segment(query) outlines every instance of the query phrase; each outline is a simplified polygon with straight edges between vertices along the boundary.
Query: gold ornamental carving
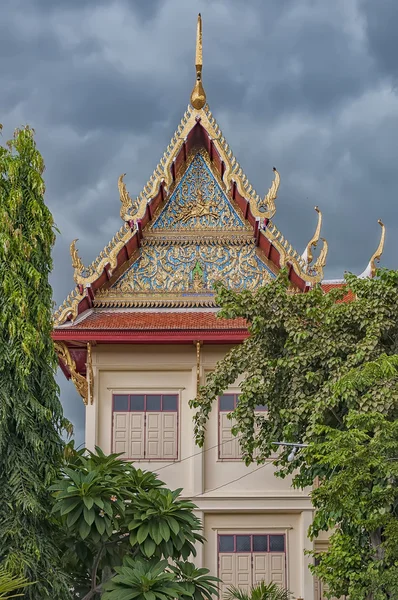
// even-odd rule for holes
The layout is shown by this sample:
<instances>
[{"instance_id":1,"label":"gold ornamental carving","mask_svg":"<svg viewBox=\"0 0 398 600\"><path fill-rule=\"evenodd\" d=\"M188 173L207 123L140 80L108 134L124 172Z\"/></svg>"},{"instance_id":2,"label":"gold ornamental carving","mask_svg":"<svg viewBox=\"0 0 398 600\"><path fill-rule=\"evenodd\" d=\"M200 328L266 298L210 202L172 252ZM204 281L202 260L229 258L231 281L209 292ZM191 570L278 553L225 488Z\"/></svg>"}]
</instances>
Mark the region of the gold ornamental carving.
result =
<instances>
[{"instance_id":1,"label":"gold ornamental carving","mask_svg":"<svg viewBox=\"0 0 398 600\"><path fill-rule=\"evenodd\" d=\"M376 261L379 262L381 258L384 249L386 230L384 223L379 219L378 222L381 228L381 235L380 240L378 246L376 250L371 257L367 267L364 272L359 276L362 278L368 277L372 278L375 277L377 269L376 265Z\"/></svg>"},{"instance_id":2,"label":"gold ornamental carving","mask_svg":"<svg viewBox=\"0 0 398 600\"><path fill-rule=\"evenodd\" d=\"M261 218L266 218L271 219L274 215L276 211L276 207L275 202L280 184L280 175L276 168L273 166L274 175L274 179L268 192L262 201L257 198L250 198L250 208L252 213L254 217Z\"/></svg>"},{"instance_id":3,"label":"gold ornamental carving","mask_svg":"<svg viewBox=\"0 0 398 600\"><path fill-rule=\"evenodd\" d=\"M116 269L118 260L118 255L120 251L133 234L127 222L114 237L113 239L92 264L87 267L84 265L78 253L76 245L77 239L72 242L70 246L70 252L72 260L72 265L74 269L74 281L79 285L87 286L100 277L105 267L108 266L109 270L109 276Z\"/></svg>"},{"instance_id":4,"label":"gold ornamental carving","mask_svg":"<svg viewBox=\"0 0 398 600\"><path fill-rule=\"evenodd\" d=\"M370 260L371 277L374 277L376 274L376 261L379 263L384 249L385 239L385 226L379 218L378 222L381 227L381 236L379 244L376 250L372 256Z\"/></svg>"},{"instance_id":5,"label":"gold ornamental carving","mask_svg":"<svg viewBox=\"0 0 398 600\"><path fill-rule=\"evenodd\" d=\"M303 258L307 263L309 265L313 262L313 254L312 249L317 247L318 242L319 242L322 224L322 214L318 206L315 206L315 210L318 214L318 221L315 233L311 239L308 243L306 249L303 254Z\"/></svg>"},{"instance_id":6,"label":"gold ornamental carving","mask_svg":"<svg viewBox=\"0 0 398 600\"><path fill-rule=\"evenodd\" d=\"M222 281L226 286L236 290L249 289L254 290L268 281L271 275L257 255L254 243L251 239L247 244L242 246L228 245L203 245L198 242L194 244L176 243L171 242L160 245L149 245L143 244L141 256L132 266L113 286L109 293L105 292L100 295L102 299L110 293L118 293L124 297L138 293L156 294L161 293L174 293L179 294L191 291L197 293L206 290L211 294L215 281Z\"/></svg>"},{"instance_id":7,"label":"gold ornamental carving","mask_svg":"<svg viewBox=\"0 0 398 600\"><path fill-rule=\"evenodd\" d=\"M219 220L219 216L212 209L217 210L217 205L214 200L209 201L211 202L206 202L201 191L199 189L198 191L196 199L192 201L182 208L179 215L173 220L178 223L186 223L193 218L195 219L199 219L203 217L207 217L216 221Z\"/></svg>"},{"instance_id":8,"label":"gold ornamental carving","mask_svg":"<svg viewBox=\"0 0 398 600\"><path fill-rule=\"evenodd\" d=\"M120 175L118 179L118 187L120 198L121 204L120 215L123 220L128 222L133 220L142 219L145 213L147 202L147 198L137 198L133 201L129 194L127 190L126 185L123 180L126 174L125 172L124 174Z\"/></svg>"},{"instance_id":9,"label":"gold ornamental carving","mask_svg":"<svg viewBox=\"0 0 398 600\"><path fill-rule=\"evenodd\" d=\"M62 361L69 371L73 383L76 389L83 399L84 405L92 404L93 400L92 391L92 383L90 386L87 379L77 371L76 364L71 355L67 345L63 342L54 342L55 349L60 360ZM91 347L90 349L90 362L91 360ZM91 372L91 378L92 376L92 370Z\"/></svg>"}]
</instances>

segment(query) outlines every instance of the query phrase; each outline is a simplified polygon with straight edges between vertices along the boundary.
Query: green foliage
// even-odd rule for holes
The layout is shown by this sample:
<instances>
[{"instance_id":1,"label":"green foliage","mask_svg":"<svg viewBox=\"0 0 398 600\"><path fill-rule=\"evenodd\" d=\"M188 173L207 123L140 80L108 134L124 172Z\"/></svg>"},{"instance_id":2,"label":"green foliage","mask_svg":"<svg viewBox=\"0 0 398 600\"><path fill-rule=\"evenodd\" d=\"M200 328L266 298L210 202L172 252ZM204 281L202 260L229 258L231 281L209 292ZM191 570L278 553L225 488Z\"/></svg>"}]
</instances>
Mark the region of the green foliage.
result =
<instances>
[{"instance_id":1,"label":"green foliage","mask_svg":"<svg viewBox=\"0 0 398 600\"><path fill-rule=\"evenodd\" d=\"M183 589L177 582L173 573L167 570L168 560L156 561L144 561L143 558L134 560L130 557L126 557L123 566L116 568L117 575L105 586L106 591L103 595L103 600L161 600L178 598L183 593Z\"/></svg>"},{"instance_id":2,"label":"green foliage","mask_svg":"<svg viewBox=\"0 0 398 600\"><path fill-rule=\"evenodd\" d=\"M52 266L51 251L55 240L53 219L44 202L43 160L35 145L33 131L27 127L18 131L6 147L0 146L0 427L0 554L11 572L24 575L38 584L26 589L24 598L37 599L54 598L61 599L69 596L64 575L60 567L59 549L56 544L58 529L49 517L51 510L51 498L47 488L56 475L63 453L62 431L65 424L54 375L57 362L51 338L52 324L52 293L48 278Z\"/></svg>"},{"instance_id":3,"label":"green foliage","mask_svg":"<svg viewBox=\"0 0 398 600\"><path fill-rule=\"evenodd\" d=\"M265 582L261 582L256 586L252 587L249 593L245 592L238 588L232 587L228 589L224 596L224 600L290 600L292 595L288 590L279 587L277 584L273 583L266 584Z\"/></svg>"},{"instance_id":4,"label":"green foliage","mask_svg":"<svg viewBox=\"0 0 398 600\"><path fill-rule=\"evenodd\" d=\"M197 569L194 564L187 562L175 561L175 565L170 565L169 568L176 576L179 583L183 590L180 595L181 598L191 598L194 600L212 600L212 596L218 596L218 588L219 578L209 575L209 570L204 568Z\"/></svg>"},{"instance_id":5,"label":"green foliage","mask_svg":"<svg viewBox=\"0 0 398 600\"><path fill-rule=\"evenodd\" d=\"M244 317L249 324L250 336L242 345L232 349L218 365L191 405L198 409L195 419L196 441L203 446L206 423L216 397L243 374L239 404L231 415L236 423L232 431L239 436L245 462L249 465L254 459L261 464L275 449L274 440L310 444L298 452L292 462L288 461L289 447L282 448L276 463L278 477L293 474L293 485L303 488L312 485L317 477L321 485L313 493L313 501L317 511L311 534L315 537L319 531L336 527L329 550L319 557L314 572L326 582L334 595L350 594L351 600L379 600L398 596L398 546L396 542L398 495L397 486L398 430L396 424L398 413L398 271L379 270L375 279L361 279L351 275L346 276L346 288L324 294L319 285L305 294L289 294L286 272L281 272L277 279L254 293L236 293L219 286L217 301L222 308L221 316L228 318ZM256 404L267 404L267 418L255 414ZM341 302L348 290L353 292L354 302Z\"/></svg>"},{"instance_id":6,"label":"green foliage","mask_svg":"<svg viewBox=\"0 0 398 600\"><path fill-rule=\"evenodd\" d=\"M26 579L22 577L16 576L11 575L8 571L4 566L5 565L0 565L0 600L7 600L9 599L23 596L23 593L14 593L19 591L34 583L28 583Z\"/></svg>"},{"instance_id":7,"label":"green foliage","mask_svg":"<svg viewBox=\"0 0 398 600\"><path fill-rule=\"evenodd\" d=\"M116 569L117 574L105 587L104 600L128 600L132 599L143 600L164 600L168 598L180 598L186 600L211 600L214 595L218 596L218 589L216 585L219 579L208 575L208 569L196 569L194 564L178 561L173 565L169 564L167 560L160 561L156 559L146 560L142 558L133 559L126 556L123 566Z\"/></svg>"},{"instance_id":8,"label":"green foliage","mask_svg":"<svg viewBox=\"0 0 398 600\"><path fill-rule=\"evenodd\" d=\"M210 585L213 580L206 573L180 561L196 555L195 544L203 542L200 520L192 514L196 505L179 498L181 490L169 491L155 474L136 469L130 462L121 460L117 454L106 455L97 447L96 453L81 451L74 454L68 466L62 469L63 477L51 486L54 497L53 514L59 521L65 533L65 559L71 572L75 574L74 597L89 600L102 591L103 585L111 578L110 590L111 598L116 597L116 591L129 587L132 580L137 587L142 579L154 577L154 587L166 583L172 587L177 580L177 573L170 567L168 578L159 580L154 564L165 559L173 559L178 569L181 594L191 597L192 589L196 600L200 600L203 596L209 600L215 588ZM137 566L137 573L133 572Z\"/></svg>"}]
</instances>

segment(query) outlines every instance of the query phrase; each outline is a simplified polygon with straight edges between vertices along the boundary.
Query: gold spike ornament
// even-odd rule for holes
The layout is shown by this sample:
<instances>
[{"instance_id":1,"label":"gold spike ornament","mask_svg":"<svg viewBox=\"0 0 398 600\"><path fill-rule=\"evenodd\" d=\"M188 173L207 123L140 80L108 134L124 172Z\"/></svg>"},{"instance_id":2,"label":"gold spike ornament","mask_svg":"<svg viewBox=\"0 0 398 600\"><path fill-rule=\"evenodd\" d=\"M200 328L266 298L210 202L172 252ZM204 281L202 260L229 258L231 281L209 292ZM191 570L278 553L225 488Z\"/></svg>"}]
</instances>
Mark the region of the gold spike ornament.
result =
<instances>
[{"instance_id":1,"label":"gold spike ornament","mask_svg":"<svg viewBox=\"0 0 398 600\"><path fill-rule=\"evenodd\" d=\"M318 242L320 238L320 234L322 225L322 214L319 208L317 206L313 207L318 214L318 221L315 233L311 239L308 243L305 251L303 256L309 266L312 262L313 258L313 254L312 249L317 247Z\"/></svg>"},{"instance_id":2,"label":"gold spike ornament","mask_svg":"<svg viewBox=\"0 0 398 600\"><path fill-rule=\"evenodd\" d=\"M118 187L120 198L121 204L120 215L123 220L127 222L131 220L135 220L140 219L144 216L146 208L147 201L145 196L137 198L133 201L129 194L124 181L125 173L120 175L118 179Z\"/></svg>"},{"instance_id":3,"label":"gold spike ornament","mask_svg":"<svg viewBox=\"0 0 398 600\"><path fill-rule=\"evenodd\" d=\"M277 195L280 183L280 175L276 168L273 166L274 179L268 192L262 200L258 195L255 199L254 197L250 198L250 208L252 213L254 217L259 218L266 218L271 219L274 215L276 211L276 207L275 202Z\"/></svg>"},{"instance_id":4,"label":"gold spike ornament","mask_svg":"<svg viewBox=\"0 0 398 600\"><path fill-rule=\"evenodd\" d=\"M372 256L369 263L370 271L370 276L373 278L376 274L376 261L379 262L383 252L385 240L385 226L379 218L378 222L381 227L382 231L381 232L381 236L379 244L376 250Z\"/></svg>"},{"instance_id":5,"label":"gold spike ornament","mask_svg":"<svg viewBox=\"0 0 398 600\"><path fill-rule=\"evenodd\" d=\"M195 85L192 91L190 100L193 107L198 110L202 109L206 103L206 95L202 83L202 68L203 64L202 51L202 21L200 12L198 16L197 27L196 50L196 58L195 62L196 70L196 80Z\"/></svg>"},{"instance_id":6,"label":"gold spike ornament","mask_svg":"<svg viewBox=\"0 0 398 600\"><path fill-rule=\"evenodd\" d=\"M85 267L79 255L76 247L76 243L78 239L72 241L70 248L70 252L72 260L72 266L74 270L74 279L76 283L79 283L82 275L85 269Z\"/></svg>"},{"instance_id":7,"label":"gold spike ornament","mask_svg":"<svg viewBox=\"0 0 398 600\"><path fill-rule=\"evenodd\" d=\"M326 259L328 251L328 244L325 238L320 238L323 242L323 246L318 257L318 258L314 264L313 268L319 275L322 271L326 264Z\"/></svg>"}]
</instances>

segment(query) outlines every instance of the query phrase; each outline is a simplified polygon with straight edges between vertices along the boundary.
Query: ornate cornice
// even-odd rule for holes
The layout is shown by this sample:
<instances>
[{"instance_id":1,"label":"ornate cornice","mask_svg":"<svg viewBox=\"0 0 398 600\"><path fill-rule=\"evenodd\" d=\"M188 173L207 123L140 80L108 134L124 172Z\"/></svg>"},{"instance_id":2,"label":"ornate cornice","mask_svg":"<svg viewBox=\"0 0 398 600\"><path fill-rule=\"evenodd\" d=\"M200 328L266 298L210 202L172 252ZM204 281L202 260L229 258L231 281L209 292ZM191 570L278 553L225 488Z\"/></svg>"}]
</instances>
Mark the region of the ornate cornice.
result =
<instances>
[{"instance_id":1,"label":"ornate cornice","mask_svg":"<svg viewBox=\"0 0 398 600\"><path fill-rule=\"evenodd\" d=\"M76 363L71 356L69 349L65 343L55 341L54 346L60 360L62 361L69 372L73 383L76 389L82 398L85 405L92 404L93 402L93 383L94 381L92 369L91 354L91 343L88 343L87 348L87 367L88 379L82 375L77 370Z\"/></svg>"},{"instance_id":2,"label":"ornate cornice","mask_svg":"<svg viewBox=\"0 0 398 600\"><path fill-rule=\"evenodd\" d=\"M76 246L77 239L72 242L70 247L70 251L72 259L72 265L74 269L74 279L77 285L87 286L98 279L101 275L105 267L109 265L109 277L117 266L117 258L120 251L134 234L129 226L126 222L96 259L87 267L85 267L79 256Z\"/></svg>"}]
</instances>

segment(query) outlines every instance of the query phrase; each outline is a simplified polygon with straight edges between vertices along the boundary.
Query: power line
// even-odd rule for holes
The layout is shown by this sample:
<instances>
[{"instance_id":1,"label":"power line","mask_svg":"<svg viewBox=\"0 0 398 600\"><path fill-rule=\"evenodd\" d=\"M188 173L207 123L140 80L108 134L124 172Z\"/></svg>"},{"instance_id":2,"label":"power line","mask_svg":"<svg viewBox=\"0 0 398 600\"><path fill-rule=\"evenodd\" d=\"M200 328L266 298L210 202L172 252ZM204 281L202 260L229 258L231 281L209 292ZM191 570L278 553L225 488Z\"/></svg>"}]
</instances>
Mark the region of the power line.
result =
<instances>
[{"instance_id":1,"label":"power line","mask_svg":"<svg viewBox=\"0 0 398 600\"><path fill-rule=\"evenodd\" d=\"M179 464L196 456L197 456L201 455L215 448L217 448L225 444L226 443L228 443L232 440L226 440L226 441L214 445L204 450L203 449L178 461L173 462L159 469L156 469L156 472L159 472L167 468L174 466L175 464ZM235 436L235 439L239 439L243 436L241 435L237 436Z\"/></svg>"},{"instance_id":2,"label":"power line","mask_svg":"<svg viewBox=\"0 0 398 600\"><path fill-rule=\"evenodd\" d=\"M229 481L219 486L213 488L195 496L190 496L190 498L198 498L202 497L210 492L220 489L230 484L238 481L250 475L274 462L272 461L267 461L267 463L262 465L251 471L246 473L239 477Z\"/></svg>"}]
</instances>

